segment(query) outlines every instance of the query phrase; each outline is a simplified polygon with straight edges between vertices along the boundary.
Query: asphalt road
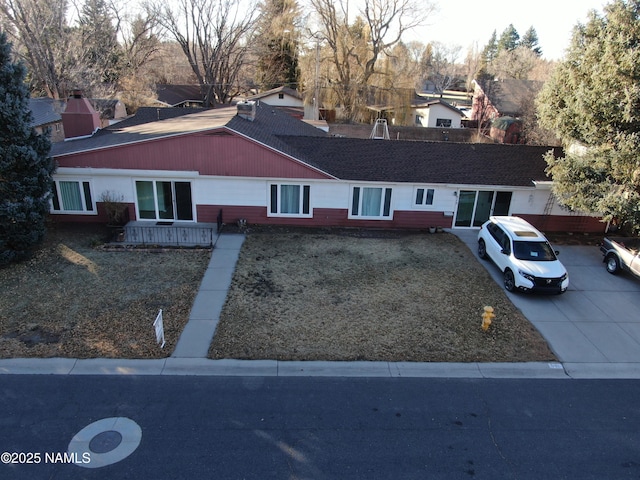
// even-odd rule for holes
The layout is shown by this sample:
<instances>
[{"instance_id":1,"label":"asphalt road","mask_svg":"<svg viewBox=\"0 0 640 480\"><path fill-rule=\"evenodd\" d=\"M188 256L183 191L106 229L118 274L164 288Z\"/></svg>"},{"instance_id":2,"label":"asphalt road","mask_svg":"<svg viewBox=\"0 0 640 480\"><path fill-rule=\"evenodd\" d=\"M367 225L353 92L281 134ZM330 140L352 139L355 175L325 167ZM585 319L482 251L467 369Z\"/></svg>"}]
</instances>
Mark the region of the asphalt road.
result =
<instances>
[{"instance_id":1,"label":"asphalt road","mask_svg":"<svg viewBox=\"0 0 640 480\"><path fill-rule=\"evenodd\" d=\"M53 376L1 375L0 380L0 452L39 453L41 462L28 464L0 464L0 479L337 479L616 479L640 477L640 381L593 380L345 378ZM98 468L87 468L59 461L75 434L94 422L109 417L127 417L142 428L140 444L122 461ZM112 434L93 440L89 457L120 446ZM13 455L17 461L27 461L26 456Z\"/></svg>"}]
</instances>

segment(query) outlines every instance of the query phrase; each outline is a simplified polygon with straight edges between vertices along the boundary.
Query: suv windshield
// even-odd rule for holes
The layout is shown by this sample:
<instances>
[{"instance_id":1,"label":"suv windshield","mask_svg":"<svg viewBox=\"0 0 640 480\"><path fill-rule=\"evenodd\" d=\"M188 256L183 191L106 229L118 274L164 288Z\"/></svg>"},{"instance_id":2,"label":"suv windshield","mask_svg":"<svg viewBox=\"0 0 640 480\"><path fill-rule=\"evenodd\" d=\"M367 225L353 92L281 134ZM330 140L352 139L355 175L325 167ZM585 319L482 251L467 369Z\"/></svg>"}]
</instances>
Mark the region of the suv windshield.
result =
<instances>
[{"instance_id":1,"label":"suv windshield","mask_svg":"<svg viewBox=\"0 0 640 480\"><path fill-rule=\"evenodd\" d=\"M556 260L555 254L549 243L545 242L518 241L514 241L514 255L517 259L529 261L552 261Z\"/></svg>"}]
</instances>

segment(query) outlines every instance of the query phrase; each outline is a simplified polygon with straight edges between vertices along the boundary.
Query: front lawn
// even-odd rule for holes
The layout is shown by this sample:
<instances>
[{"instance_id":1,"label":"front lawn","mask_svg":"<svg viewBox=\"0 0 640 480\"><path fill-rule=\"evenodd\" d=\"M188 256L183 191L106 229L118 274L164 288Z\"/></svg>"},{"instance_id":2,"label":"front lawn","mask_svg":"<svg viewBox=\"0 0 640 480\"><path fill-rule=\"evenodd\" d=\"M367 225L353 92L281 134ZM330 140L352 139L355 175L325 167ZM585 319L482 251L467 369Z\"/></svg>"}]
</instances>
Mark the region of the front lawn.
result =
<instances>
[{"instance_id":1,"label":"front lawn","mask_svg":"<svg viewBox=\"0 0 640 480\"><path fill-rule=\"evenodd\" d=\"M554 356L541 336L515 307L463 243L453 235L338 230L331 232L284 229L260 229L247 235L210 353L211 358L302 360L345 360L440 362L502 362L555 361ZM493 306L496 316L486 333L481 328L484 305Z\"/></svg>"}]
</instances>

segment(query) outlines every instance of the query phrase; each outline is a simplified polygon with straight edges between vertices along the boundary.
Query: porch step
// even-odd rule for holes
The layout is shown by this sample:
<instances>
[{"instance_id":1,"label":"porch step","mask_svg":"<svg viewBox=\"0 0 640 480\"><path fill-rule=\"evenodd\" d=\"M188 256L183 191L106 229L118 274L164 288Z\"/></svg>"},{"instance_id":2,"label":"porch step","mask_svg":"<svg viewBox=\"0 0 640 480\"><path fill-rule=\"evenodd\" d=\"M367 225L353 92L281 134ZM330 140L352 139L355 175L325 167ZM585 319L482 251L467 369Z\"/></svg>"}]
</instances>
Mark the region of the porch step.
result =
<instances>
[{"instance_id":1,"label":"porch step","mask_svg":"<svg viewBox=\"0 0 640 480\"><path fill-rule=\"evenodd\" d=\"M120 240L122 244L129 245L146 245L169 246L198 247L209 247L213 245L217 236L217 225L214 223L205 223L158 221L160 222L152 221L148 222L144 221L130 221L124 227L124 236Z\"/></svg>"}]
</instances>

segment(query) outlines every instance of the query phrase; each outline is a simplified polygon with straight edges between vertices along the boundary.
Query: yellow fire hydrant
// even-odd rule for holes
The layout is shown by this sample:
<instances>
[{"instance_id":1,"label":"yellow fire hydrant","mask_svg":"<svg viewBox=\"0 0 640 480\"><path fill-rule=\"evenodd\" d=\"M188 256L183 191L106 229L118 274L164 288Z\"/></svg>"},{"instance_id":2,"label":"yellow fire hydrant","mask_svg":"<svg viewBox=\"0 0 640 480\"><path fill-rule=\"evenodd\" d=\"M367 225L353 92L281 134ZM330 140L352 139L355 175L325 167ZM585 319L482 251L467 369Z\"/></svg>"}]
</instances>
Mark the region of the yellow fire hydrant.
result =
<instances>
[{"instance_id":1,"label":"yellow fire hydrant","mask_svg":"<svg viewBox=\"0 0 640 480\"><path fill-rule=\"evenodd\" d=\"M495 316L493 307L489 306L485 306L484 308L484 312L482 315L482 330L487 331L492 322L492 319L496 317Z\"/></svg>"}]
</instances>

